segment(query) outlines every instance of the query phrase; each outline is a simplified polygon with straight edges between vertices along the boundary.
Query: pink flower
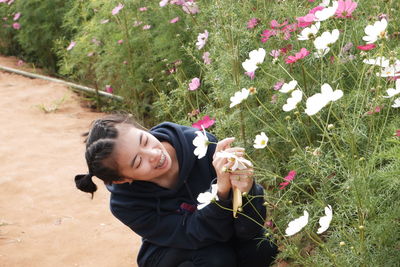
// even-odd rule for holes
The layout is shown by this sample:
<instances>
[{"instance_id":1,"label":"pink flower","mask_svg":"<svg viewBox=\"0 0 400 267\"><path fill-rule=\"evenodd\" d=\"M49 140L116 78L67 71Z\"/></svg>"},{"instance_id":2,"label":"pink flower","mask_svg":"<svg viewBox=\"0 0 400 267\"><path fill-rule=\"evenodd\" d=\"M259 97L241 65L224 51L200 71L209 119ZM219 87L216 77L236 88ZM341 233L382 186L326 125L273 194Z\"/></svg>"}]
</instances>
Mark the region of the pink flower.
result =
<instances>
[{"instance_id":1,"label":"pink flower","mask_svg":"<svg viewBox=\"0 0 400 267\"><path fill-rule=\"evenodd\" d=\"M18 66L20 66L24 65L25 62L22 60L17 60L19 61L15 64Z\"/></svg>"},{"instance_id":2,"label":"pink flower","mask_svg":"<svg viewBox=\"0 0 400 267\"><path fill-rule=\"evenodd\" d=\"M118 40L118 44L122 44L124 42L121 38L121 40Z\"/></svg>"},{"instance_id":3,"label":"pink flower","mask_svg":"<svg viewBox=\"0 0 400 267\"><path fill-rule=\"evenodd\" d=\"M356 9L357 5L357 3L356 2L352 2L352 0L339 0L338 3L338 7L335 13L336 17L339 18L350 18L352 14L352 12Z\"/></svg>"},{"instance_id":4,"label":"pink flower","mask_svg":"<svg viewBox=\"0 0 400 267\"><path fill-rule=\"evenodd\" d=\"M193 117L199 114L200 112L200 110L199 109L195 109L193 110L189 113L188 114L189 117Z\"/></svg>"},{"instance_id":5,"label":"pink flower","mask_svg":"<svg viewBox=\"0 0 400 267\"><path fill-rule=\"evenodd\" d=\"M382 107L380 106L376 106L376 107L369 111L364 114L369 115L373 115L374 113L378 113L380 112Z\"/></svg>"},{"instance_id":6,"label":"pink flower","mask_svg":"<svg viewBox=\"0 0 400 267\"><path fill-rule=\"evenodd\" d=\"M172 19L168 22L172 23L175 23L179 21L179 17L176 17Z\"/></svg>"},{"instance_id":7,"label":"pink flower","mask_svg":"<svg viewBox=\"0 0 400 267\"><path fill-rule=\"evenodd\" d=\"M199 50L203 48L205 45L208 39L209 34L207 30L205 30L204 33L200 33L197 38L198 42L197 40L196 45Z\"/></svg>"},{"instance_id":8,"label":"pink flower","mask_svg":"<svg viewBox=\"0 0 400 267\"><path fill-rule=\"evenodd\" d=\"M314 8L310 10L308 14L314 14L314 16L316 12L324 9L324 7L322 6L318 6L314 7Z\"/></svg>"},{"instance_id":9,"label":"pink flower","mask_svg":"<svg viewBox=\"0 0 400 267\"><path fill-rule=\"evenodd\" d=\"M278 58L280 54L280 51L278 50L273 50L268 54L270 55L274 58Z\"/></svg>"},{"instance_id":10,"label":"pink flower","mask_svg":"<svg viewBox=\"0 0 400 267\"><path fill-rule=\"evenodd\" d=\"M373 44L369 44L357 46L357 49L365 51L368 51L373 49L376 48L376 45L372 43Z\"/></svg>"},{"instance_id":11,"label":"pink flower","mask_svg":"<svg viewBox=\"0 0 400 267\"><path fill-rule=\"evenodd\" d=\"M255 76L255 72L245 72L244 74L250 77L251 80L253 80Z\"/></svg>"},{"instance_id":12,"label":"pink flower","mask_svg":"<svg viewBox=\"0 0 400 267\"><path fill-rule=\"evenodd\" d=\"M297 54L296 52L295 56L290 56L284 61L288 64L294 63L310 54L310 52L305 48L301 48L301 49Z\"/></svg>"},{"instance_id":13,"label":"pink flower","mask_svg":"<svg viewBox=\"0 0 400 267\"><path fill-rule=\"evenodd\" d=\"M204 62L204 64L211 64L211 59L209 58L210 54L209 52L204 52L202 58Z\"/></svg>"},{"instance_id":14,"label":"pink flower","mask_svg":"<svg viewBox=\"0 0 400 267\"><path fill-rule=\"evenodd\" d=\"M271 29L281 28L282 27L288 24L288 21L287 20L285 21L281 24L279 24L276 20L272 20L270 23Z\"/></svg>"},{"instance_id":15,"label":"pink flower","mask_svg":"<svg viewBox=\"0 0 400 267\"><path fill-rule=\"evenodd\" d=\"M192 127L196 128L200 130L202 130L202 128L203 126L205 130L206 129L210 127L215 124L215 118L213 119L209 119L211 118L207 115L200 120L195 123L192 124Z\"/></svg>"},{"instance_id":16,"label":"pink flower","mask_svg":"<svg viewBox=\"0 0 400 267\"><path fill-rule=\"evenodd\" d=\"M278 99L278 96L279 95L275 94L271 96L271 100L270 103L272 104L276 104Z\"/></svg>"},{"instance_id":17,"label":"pink flower","mask_svg":"<svg viewBox=\"0 0 400 267\"><path fill-rule=\"evenodd\" d=\"M182 8L185 13L190 14L194 14L199 13L199 9L196 3L195 2L187 1L182 4Z\"/></svg>"},{"instance_id":18,"label":"pink flower","mask_svg":"<svg viewBox=\"0 0 400 267\"><path fill-rule=\"evenodd\" d=\"M280 184L279 183L280 187L279 189L283 189L290 184L291 181L294 180L294 179L296 175L296 171L292 170L291 170L285 178L282 178L286 181L281 183Z\"/></svg>"},{"instance_id":19,"label":"pink flower","mask_svg":"<svg viewBox=\"0 0 400 267\"><path fill-rule=\"evenodd\" d=\"M21 15L21 13L19 12L15 14L13 20L15 21L19 19Z\"/></svg>"},{"instance_id":20,"label":"pink flower","mask_svg":"<svg viewBox=\"0 0 400 267\"><path fill-rule=\"evenodd\" d=\"M123 4L119 3L118 6L115 7L112 11L112 15L117 15L124 6Z\"/></svg>"},{"instance_id":21,"label":"pink flower","mask_svg":"<svg viewBox=\"0 0 400 267\"><path fill-rule=\"evenodd\" d=\"M284 81L278 81L273 87L274 90L280 90L284 83Z\"/></svg>"},{"instance_id":22,"label":"pink flower","mask_svg":"<svg viewBox=\"0 0 400 267\"><path fill-rule=\"evenodd\" d=\"M190 81L188 90L193 91L199 88L201 84L200 81L200 79L196 77L197 78L193 78L191 82Z\"/></svg>"},{"instance_id":23,"label":"pink flower","mask_svg":"<svg viewBox=\"0 0 400 267\"><path fill-rule=\"evenodd\" d=\"M66 50L68 51L72 49L72 47L73 49L76 44L76 42L72 41L71 42L67 48Z\"/></svg>"},{"instance_id":24,"label":"pink flower","mask_svg":"<svg viewBox=\"0 0 400 267\"><path fill-rule=\"evenodd\" d=\"M290 44L288 44L288 45L282 48L281 47L279 51L284 54L285 54L292 50L293 46Z\"/></svg>"},{"instance_id":25,"label":"pink flower","mask_svg":"<svg viewBox=\"0 0 400 267\"><path fill-rule=\"evenodd\" d=\"M160 7L163 7L167 5L169 1L170 0L161 0L159 3Z\"/></svg>"},{"instance_id":26,"label":"pink flower","mask_svg":"<svg viewBox=\"0 0 400 267\"><path fill-rule=\"evenodd\" d=\"M400 137L400 129L399 129L397 130L396 131L395 136Z\"/></svg>"},{"instance_id":27,"label":"pink flower","mask_svg":"<svg viewBox=\"0 0 400 267\"><path fill-rule=\"evenodd\" d=\"M256 18L251 18L247 23L247 28L250 29L255 28L259 22L260 21Z\"/></svg>"},{"instance_id":28,"label":"pink flower","mask_svg":"<svg viewBox=\"0 0 400 267\"><path fill-rule=\"evenodd\" d=\"M140 10L139 11L143 12L146 11L147 11L147 7L142 7L138 9Z\"/></svg>"},{"instance_id":29,"label":"pink flower","mask_svg":"<svg viewBox=\"0 0 400 267\"><path fill-rule=\"evenodd\" d=\"M308 0L308 2L312 2L312 3L316 1L314 0Z\"/></svg>"},{"instance_id":30,"label":"pink flower","mask_svg":"<svg viewBox=\"0 0 400 267\"><path fill-rule=\"evenodd\" d=\"M21 27L19 23L13 23L12 26L14 29L19 30Z\"/></svg>"},{"instance_id":31,"label":"pink flower","mask_svg":"<svg viewBox=\"0 0 400 267\"><path fill-rule=\"evenodd\" d=\"M135 21L133 25L135 27L141 26L140 25L144 22L141 21Z\"/></svg>"},{"instance_id":32,"label":"pink flower","mask_svg":"<svg viewBox=\"0 0 400 267\"><path fill-rule=\"evenodd\" d=\"M296 19L298 22L297 26L303 28L303 27L307 27L313 23L315 19L316 18L314 14L313 14L310 13L305 16L296 18Z\"/></svg>"},{"instance_id":33,"label":"pink flower","mask_svg":"<svg viewBox=\"0 0 400 267\"><path fill-rule=\"evenodd\" d=\"M112 94L113 93L113 89L110 85L106 85L105 87L105 91Z\"/></svg>"},{"instance_id":34,"label":"pink flower","mask_svg":"<svg viewBox=\"0 0 400 267\"><path fill-rule=\"evenodd\" d=\"M269 30L264 30L262 34L260 35L264 38L260 39L262 40L260 41L264 43L269 40L269 38L276 35L277 33L277 31L275 30L271 30L267 29Z\"/></svg>"},{"instance_id":35,"label":"pink flower","mask_svg":"<svg viewBox=\"0 0 400 267\"><path fill-rule=\"evenodd\" d=\"M147 30L151 28L151 25L144 25L142 28L143 30Z\"/></svg>"}]
</instances>

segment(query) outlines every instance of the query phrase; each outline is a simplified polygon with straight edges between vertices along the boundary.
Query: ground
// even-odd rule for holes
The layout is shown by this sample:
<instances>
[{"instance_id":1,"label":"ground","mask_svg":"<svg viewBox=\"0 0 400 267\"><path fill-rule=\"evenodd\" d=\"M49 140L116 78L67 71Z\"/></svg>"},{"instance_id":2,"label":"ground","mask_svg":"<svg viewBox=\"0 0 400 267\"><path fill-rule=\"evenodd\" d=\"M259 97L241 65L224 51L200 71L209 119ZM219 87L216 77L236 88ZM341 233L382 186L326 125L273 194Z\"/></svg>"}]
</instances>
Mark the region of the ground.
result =
<instances>
[{"instance_id":1,"label":"ground","mask_svg":"<svg viewBox=\"0 0 400 267\"><path fill-rule=\"evenodd\" d=\"M0 193L0 266L22 266L39 267L80 266L113 267L136 266L136 256L141 243L140 238L127 227L114 218L109 210L109 193L98 179L94 178L99 189L91 200L90 195L77 190L73 179L76 174L86 173L87 169L84 157L84 146L81 134L87 130L92 120L103 115L85 107L75 93L62 85L39 79L33 79L11 73L0 71ZM32 71L27 64L17 66L18 59L0 56L0 65ZM45 113L44 108L51 109L54 103L61 102L62 98L66 99L53 111Z\"/></svg>"}]
</instances>

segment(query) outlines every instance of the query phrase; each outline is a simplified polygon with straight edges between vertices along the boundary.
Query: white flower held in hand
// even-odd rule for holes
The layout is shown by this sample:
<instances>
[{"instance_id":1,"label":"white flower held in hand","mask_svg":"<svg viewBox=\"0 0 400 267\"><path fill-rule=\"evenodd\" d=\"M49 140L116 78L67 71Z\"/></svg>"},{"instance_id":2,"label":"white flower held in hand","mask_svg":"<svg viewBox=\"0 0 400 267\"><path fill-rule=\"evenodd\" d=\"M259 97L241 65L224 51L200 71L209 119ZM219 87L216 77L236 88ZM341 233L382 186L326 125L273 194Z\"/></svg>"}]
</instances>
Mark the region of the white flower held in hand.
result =
<instances>
[{"instance_id":1,"label":"white flower held in hand","mask_svg":"<svg viewBox=\"0 0 400 267\"><path fill-rule=\"evenodd\" d=\"M251 162L250 161L245 159L246 158L236 156L234 153L223 151L221 151L216 153L216 157L225 158L229 159L227 160L229 161L233 161L234 163L232 167L231 168L232 171L235 171L236 169L243 170L253 166Z\"/></svg>"},{"instance_id":2,"label":"white flower held in hand","mask_svg":"<svg viewBox=\"0 0 400 267\"><path fill-rule=\"evenodd\" d=\"M291 110L295 109L297 104L302 100L302 96L303 94L300 90L296 90L292 92L291 97L287 99L287 103L282 107L285 112L291 111Z\"/></svg>"},{"instance_id":3,"label":"white flower held in hand","mask_svg":"<svg viewBox=\"0 0 400 267\"><path fill-rule=\"evenodd\" d=\"M290 222L289 222L288 226L285 231L286 235L287 236L291 236L297 233L302 229L308 224L309 214L307 211L304 211L304 215Z\"/></svg>"},{"instance_id":4,"label":"white flower held in hand","mask_svg":"<svg viewBox=\"0 0 400 267\"><path fill-rule=\"evenodd\" d=\"M261 149L266 147L269 139L268 138L264 132L261 132L261 134L257 135L256 136L253 147L257 149Z\"/></svg>"},{"instance_id":5,"label":"white flower held in hand","mask_svg":"<svg viewBox=\"0 0 400 267\"><path fill-rule=\"evenodd\" d=\"M214 200L219 200L217 195L218 189L218 188L217 184L212 184L211 187L211 192L207 191L198 195L197 200L200 204L198 204L197 209L199 210L203 208L213 201Z\"/></svg>"},{"instance_id":6,"label":"white flower held in hand","mask_svg":"<svg viewBox=\"0 0 400 267\"><path fill-rule=\"evenodd\" d=\"M321 217L319 220L320 228L317 230L317 234L320 234L324 232L329 228L331 220L332 220L333 214L332 208L329 204L326 208L325 206L325 216Z\"/></svg>"},{"instance_id":7,"label":"white flower held in hand","mask_svg":"<svg viewBox=\"0 0 400 267\"><path fill-rule=\"evenodd\" d=\"M363 40L367 42L367 44L375 43L378 39L380 39L387 38L387 34L386 29L388 24L386 19L382 19L381 21L377 21L373 24L375 25L367 25L364 31L366 35L366 36L363 37Z\"/></svg>"},{"instance_id":8,"label":"white flower held in hand","mask_svg":"<svg viewBox=\"0 0 400 267\"><path fill-rule=\"evenodd\" d=\"M210 143L207 137L204 127L203 128L203 132L200 131L196 131L197 137L195 137L192 143L196 147L194 151L194 155L198 156L198 159L200 159L205 156L207 152L208 146Z\"/></svg>"}]
</instances>

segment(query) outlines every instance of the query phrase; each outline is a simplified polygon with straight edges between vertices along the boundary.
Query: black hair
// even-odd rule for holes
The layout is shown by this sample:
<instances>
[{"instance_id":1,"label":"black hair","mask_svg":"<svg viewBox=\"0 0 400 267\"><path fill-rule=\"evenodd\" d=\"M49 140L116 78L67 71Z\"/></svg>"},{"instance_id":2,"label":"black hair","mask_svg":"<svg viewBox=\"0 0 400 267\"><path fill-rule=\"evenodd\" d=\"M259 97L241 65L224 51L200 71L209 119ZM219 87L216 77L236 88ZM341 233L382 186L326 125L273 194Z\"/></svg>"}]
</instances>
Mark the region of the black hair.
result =
<instances>
[{"instance_id":1,"label":"black hair","mask_svg":"<svg viewBox=\"0 0 400 267\"><path fill-rule=\"evenodd\" d=\"M86 133L82 135L87 137L84 142L86 143L86 149L85 156L89 171L89 173L85 175L75 175L75 181L76 187L82 191L93 194L97 189L97 185L92 181L92 176L95 176L102 180L106 184L110 184L114 181L118 181L123 178L119 172L117 164L112 159L111 155L114 149L118 135L118 131L115 125L122 124L126 124L140 129L144 128L134 121L132 115L118 114L113 115L109 115L94 121L92 123L91 129Z\"/></svg>"}]
</instances>

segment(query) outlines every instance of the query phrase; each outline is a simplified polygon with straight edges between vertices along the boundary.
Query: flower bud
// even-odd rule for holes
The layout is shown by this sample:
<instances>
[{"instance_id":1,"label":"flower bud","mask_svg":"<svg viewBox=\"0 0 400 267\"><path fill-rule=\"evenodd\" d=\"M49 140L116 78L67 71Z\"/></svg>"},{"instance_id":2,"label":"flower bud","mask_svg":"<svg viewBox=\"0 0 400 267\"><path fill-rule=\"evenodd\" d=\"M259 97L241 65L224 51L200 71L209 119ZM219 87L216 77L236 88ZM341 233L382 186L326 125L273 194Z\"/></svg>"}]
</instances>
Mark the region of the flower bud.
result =
<instances>
[{"instance_id":1,"label":"flower bud","mask_svg":"<svg viewBox=\"0 0 400 267\"><path fill-rule=\"evenodd\" d=\"M341 246L345 246L345 242L342 241L338 244Z\"/></svg>"}]
</instances>

